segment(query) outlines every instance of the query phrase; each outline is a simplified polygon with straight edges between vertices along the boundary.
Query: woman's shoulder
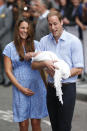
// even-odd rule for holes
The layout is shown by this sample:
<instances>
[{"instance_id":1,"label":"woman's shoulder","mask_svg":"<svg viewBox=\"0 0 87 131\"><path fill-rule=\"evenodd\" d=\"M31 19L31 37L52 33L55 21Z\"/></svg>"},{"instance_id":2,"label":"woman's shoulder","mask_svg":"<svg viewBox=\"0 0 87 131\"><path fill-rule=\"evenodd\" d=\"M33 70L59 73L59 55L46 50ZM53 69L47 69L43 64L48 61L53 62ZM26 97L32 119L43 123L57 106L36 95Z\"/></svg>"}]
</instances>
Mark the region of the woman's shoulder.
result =
<instances>
[{"instance_id":1,"label":"woman's shoulder","mask_svg":"<svg viewBox=\"0 0 87 131\"><path fill-rule=\"evenodd\" d=\"M34 43L35 49L39 47L39 44L40 42L36 40L34 40Z\"/></svg>"},{"instance_id":2,"label":"woman's shoulder","mask_svg":"<svg viewBox=\"0 0 87 131\"><path fill-rule=\"evenodd\" d=\"M11 53L14 52L14 48L13 50L14 46L14 42L13 41L11 42L5 46L4 50L3 51L3 55L5 55L9 57L10 58L11 57Z\"/></svg>"},{"instance_id":3,"label":"woman's shoulder","mask_svg":"<svg viewBox=\"0 0 87 131\"><path fill-rule=\"evenodd\" d=\"M11 52L14 52L15 50L15 46L13 41L11 42L5 46L4 51L3 49L3 54L9 56L10 58Z\"/></svg>"},{"instance_id":4,"label":"woman's shoulder","mask_svg":"<svg viewBox=\"0 0 87 131\"><path fill-rule=\"evenodd\" d=\"M10 42L10 43L6 45L4 50L9 50L7 51L11 50L15 50L15 48L14 41Z\"/></svg>"},{"instance_id":5,"label":"woman's shoulder","mask_svg":"<svg viewBox=\"0 0 87 131\"><path fill-rule=\"evenodd\" d=\"M6 48L11 47L9 48L15 47L14 42L14 41L11 42L6 45Z\"/></svg>"},{"instance_id":6,"label":"woman's shoulder","mask_svg":"<svg viewBox=\"0 0 87 131\"><path fill-rule=\"evenodd\" d=\"M38 45L40 42L36 40L34 40L34 45Z\"/></svg>"}]
</instances>

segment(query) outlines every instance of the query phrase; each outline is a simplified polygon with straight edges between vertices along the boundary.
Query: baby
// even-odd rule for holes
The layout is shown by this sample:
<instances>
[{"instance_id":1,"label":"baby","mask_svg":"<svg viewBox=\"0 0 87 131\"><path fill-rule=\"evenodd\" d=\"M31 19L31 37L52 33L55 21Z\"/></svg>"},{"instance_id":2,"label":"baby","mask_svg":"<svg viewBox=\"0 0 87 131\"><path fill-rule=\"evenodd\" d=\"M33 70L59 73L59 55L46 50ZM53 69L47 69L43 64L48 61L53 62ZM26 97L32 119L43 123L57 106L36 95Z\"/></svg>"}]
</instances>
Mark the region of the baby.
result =
<instances>
[{"instance_id":1,"label":"baby","mask_svg":"<svg viewBox=\"0 0 87 131\"><path fill-rule=\"evenodd\" d=\"M54 66L58 68L55 68L55 72L53 77L54 81L54 86L56 89L56 96L58 96L59 100L61 103L62 104L63 104L62 95L63 94L61 88L62 85L61 82L62 79L67 79L70 75L70 69L68 65L65 61L58 58L53 52L49 51L43 51L39 53L33 57L32 56L32 61L44 61L49 60L56 61L55 63L54 61Z\"/></svg>"}]
</instances>

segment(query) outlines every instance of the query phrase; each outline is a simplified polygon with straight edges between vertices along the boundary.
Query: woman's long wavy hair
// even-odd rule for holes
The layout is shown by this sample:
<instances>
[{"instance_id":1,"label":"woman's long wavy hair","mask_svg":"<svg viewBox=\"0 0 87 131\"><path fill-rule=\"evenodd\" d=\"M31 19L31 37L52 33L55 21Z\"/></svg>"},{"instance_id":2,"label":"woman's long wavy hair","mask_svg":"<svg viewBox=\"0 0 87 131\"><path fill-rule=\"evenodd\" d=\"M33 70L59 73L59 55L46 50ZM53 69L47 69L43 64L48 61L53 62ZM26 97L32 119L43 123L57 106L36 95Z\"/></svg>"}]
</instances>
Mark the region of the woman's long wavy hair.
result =
<instances>
[{"instance_id":1,"label":"woman's long wavy hair","mask_svg":"<svg viewBox=\"0 0 87 131\"><path fill-rule=\"evenodd\" d=\"M17 51L19 55L21 61L25 60L24 59L24 49L22 45L22 40L19 34L19 27L22 22L27 22L29 26L28 31L28 36L26 40L25 47L26 53L29 52L35 51L34 50L34 40L33 42L34 38L34 30L32 25L28 19L24 17L20 16L22 17L19 17L17 21L15 26L14 39L14 43Z\"/></svg>"}]
</instances>

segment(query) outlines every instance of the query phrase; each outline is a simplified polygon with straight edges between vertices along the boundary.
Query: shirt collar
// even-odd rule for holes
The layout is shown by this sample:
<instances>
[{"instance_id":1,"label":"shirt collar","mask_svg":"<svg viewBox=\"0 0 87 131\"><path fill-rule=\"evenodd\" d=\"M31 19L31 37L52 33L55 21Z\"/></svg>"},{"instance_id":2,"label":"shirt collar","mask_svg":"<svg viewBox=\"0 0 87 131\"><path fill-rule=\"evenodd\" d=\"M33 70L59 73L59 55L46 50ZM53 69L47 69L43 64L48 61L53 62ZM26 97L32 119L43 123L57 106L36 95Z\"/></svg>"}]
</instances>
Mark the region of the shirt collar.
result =
<instances>
[{"instance_id":1,"label":"shirt collar","mask_svg":"<svg viewBox=\"0 0 87 131\"><path fill-rule=\"evenodd\" d=\"M39 19L41 19L46 18L49 12L49 10L46 10L45 13L43 13L40 17L39 15Z\"/></svg>"}]
</instances>

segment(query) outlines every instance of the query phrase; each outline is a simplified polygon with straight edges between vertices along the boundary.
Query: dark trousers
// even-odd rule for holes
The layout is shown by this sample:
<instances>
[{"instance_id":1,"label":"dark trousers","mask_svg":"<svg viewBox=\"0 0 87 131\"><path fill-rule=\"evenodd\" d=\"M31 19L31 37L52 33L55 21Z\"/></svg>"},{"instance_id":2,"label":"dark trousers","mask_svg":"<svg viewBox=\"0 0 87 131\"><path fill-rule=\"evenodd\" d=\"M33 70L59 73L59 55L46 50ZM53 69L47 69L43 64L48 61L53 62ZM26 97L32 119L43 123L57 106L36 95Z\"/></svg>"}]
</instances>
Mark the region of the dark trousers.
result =
<instances>
[{"instance_id":1,"label":"dark trousers","mask_svg":"<svg viewBox=\"0 0 87 131\"><path fill-rule=\"evenodd\" d=\"M76 84L74 83L69 83L71 84L67 84L62 86L63 96L62 95L63 99L63 106L59 101L57 96L56 98L56 92L55 88L51 87L50 86L48 83L47 92L47 105L50 119L52 128L52 131L71 131L71 124L74 110L76 95Z\"/></svg>"}]
</instances>

